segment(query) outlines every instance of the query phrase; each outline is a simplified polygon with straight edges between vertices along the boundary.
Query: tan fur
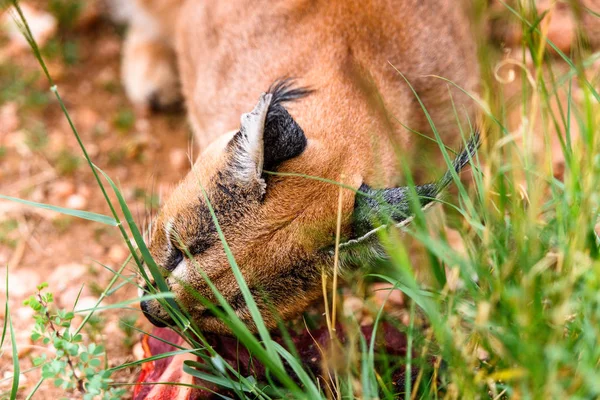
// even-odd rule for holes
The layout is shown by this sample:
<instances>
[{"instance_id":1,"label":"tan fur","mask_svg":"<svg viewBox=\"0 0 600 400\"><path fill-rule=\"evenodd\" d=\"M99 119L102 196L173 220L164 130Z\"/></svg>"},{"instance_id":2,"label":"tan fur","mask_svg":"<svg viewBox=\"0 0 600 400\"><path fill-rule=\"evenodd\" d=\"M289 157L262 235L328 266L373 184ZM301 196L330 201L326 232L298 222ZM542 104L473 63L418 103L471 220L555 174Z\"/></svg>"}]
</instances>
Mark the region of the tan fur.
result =
<instances>
[{"instance_id":1,"label":"tan fur","mask_svg":"<svg viewBox=\"0 0 600 400\"><path fill-rule=\"evenodd\" d=\"M133 0L127 7L132 9L127 17L129 21L129 30L124 44L122 68L121 74L125 89L131 101L139 108L165 108L178 103L181 98L174 47L174 36L179 8L182 1Z\"/></svg>"},{"instance_id":2,"label":"tan fur","mask_svg":"<svg viewBox=\"0 0 600 400\"><path fill-rule=\"evenodd\" d=\"M174 41L183 93L196 140L202 152L192 171L175 190L158 217L150 249L157 262L164 262L168 246L163 231L170 222L186 246L198 232L198 210L206 210L199 181L217 204L223 196L215 185L215 175L225 167L228 155L224 149L230 137L223 134L239 128L240 115L252 109L259 96L276 78L296 76L298 84L315 90L311 95L285 106L309 139L305 152L279 166L277 171L299 173L336 180L358 189L362 182L377 187L397 185L400 180L398 158L420 159L428 148L436 148L402 127L401 123L424 133L431 130L416 98L395 68L405 75L422 99L448 145L456 142L458 131L449 99L449 90L463 122L472 115L472 105L464 94L430 75L440 75L468 91L476 90L478 71L474 44L467 19L455 0L317 0L199 1L138 1L160 24L162 33ZM269 327L275 327L275 316L269 312L269 301L284 319L298 315L320 295L320 268L331 272L332 258L324 249L334 245L338 186L300 177L269 177L265 199L259 202L247 201L243 213L223 213L219 222L250 287L258 289L255 294ZM213 299L198 270L188 261L167 277L171 289L203 330L227 332L225 325L205 311L184 286L189 285L206 297ZM193 259L231 302L240 293L221 245L218 241ZM348 235L356 194L346 189L343 193L343 234ZM158 318L169 319L158 304L150 303L150 313ZM245 322L251 324L245 304L235 309ZM264 301L258 293L262 287L272 297Z\"/></svg>"}]
</instances>

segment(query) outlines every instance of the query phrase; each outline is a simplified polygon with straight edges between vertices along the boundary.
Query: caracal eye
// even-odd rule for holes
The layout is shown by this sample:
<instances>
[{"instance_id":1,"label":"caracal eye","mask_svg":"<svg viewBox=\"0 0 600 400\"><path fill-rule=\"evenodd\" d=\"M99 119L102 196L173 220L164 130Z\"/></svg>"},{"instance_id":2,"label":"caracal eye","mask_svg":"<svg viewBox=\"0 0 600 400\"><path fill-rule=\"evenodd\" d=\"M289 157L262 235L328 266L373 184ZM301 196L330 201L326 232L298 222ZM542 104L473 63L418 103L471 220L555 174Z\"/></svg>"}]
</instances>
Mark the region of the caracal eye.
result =
<instances>
[{"instance_id":1,"label":"caracal eye","mask_svg":"<svg viewBox=\"0 0 600 400\"><path fill-rule=\"evenodd\" d=\"M169 257L167 261L163 267L169 271L172 271L183 261L184 255L182 251L178 248L173 246L171 250L170 251Z\"/></svg>"}]
</instances>

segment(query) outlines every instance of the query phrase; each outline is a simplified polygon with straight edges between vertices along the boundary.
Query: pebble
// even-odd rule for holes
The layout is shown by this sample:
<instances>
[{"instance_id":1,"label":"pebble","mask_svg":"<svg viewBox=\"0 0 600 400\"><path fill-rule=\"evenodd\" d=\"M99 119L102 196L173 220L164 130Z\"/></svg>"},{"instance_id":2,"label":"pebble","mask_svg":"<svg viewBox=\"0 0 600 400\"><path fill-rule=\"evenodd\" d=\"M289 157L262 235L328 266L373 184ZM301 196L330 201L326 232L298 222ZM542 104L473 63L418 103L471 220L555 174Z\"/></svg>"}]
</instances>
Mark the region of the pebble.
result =
<instances>
[{"instance_id":1,"label":"pebble","mask_svg":"<svg viewBox=\"0 0 600 400\"><path fill-rule=\"evenodd\" d=\"M466 251L464 241L459 231L446 227L445 232L447 239L448 243L452 248L455 251L462 255L466 255Z\"/></svg>"},{"instance_id":2,"label":"pebble","mask_svg":"<svg viewBox=\"0 0 600 400\"><path fill-rule=\"evenodd\" d=\"M92 160L100 154L100 148L97 144L93 143L88 143L90 144L86 144L86 150L88 154L89 157L93 159Z\"/></svg>"},{"instance_id":3,"label":"pebble","mask_svg":"<svg viewBox=\"0 0 600 400\"><path fill-rule=\"evenodd\" d=\"M31 353L34 344L31 338L31 333L34 328L34 323L32 319L20 321L17 316L15 311L11 311L11 315L13 327L15 334L17 353L18 358L21 359ZM11 348L12 344L12 340L8 331L4 344L3 351L0 351L0 358L8 359L12 359L12 352ZM23 306L20 308L28 308L30 307Z\"/></svg>"},{"instance_id":4,"label":"pebble","mask_svg":"<svg viewBox=\"0 0 600 400\"><path fill-rule=\"evenodd\" d=\"M122 245L114 245L109 248L108 255L107 255L109 259L112 263L119 264L123 262L125 260L129 253L126 248Z\"/></svg>"},{"instance_id":5,"label":"pebble","mask_svg":"<svg viewBox=\"0 0 600 400\"><path fill-rule=\"evenodd\" d=\"M47 149L50 153L57 153L63 150L67 147L68 139L70 139L70 131L56 128L50 128L48 136L48 140Z\"/></svg>"},{"instance_id":6,"label":"pebble","mask_svg":"<svg viewBox=\"0 0 600 400\"><path fill-rule=\"evenodd\" d=\"M98 298L93 296L83 296L85 297L80 297L75 308L74 307L75 312L79 312L83 310L87 310L95 307L97 302L98 302ZM104 303L101 303L97 306L101 307ZM82 314L88 314L86 313L79 313Z\"/></svg>"},{"instance_id":7,"label":"pebble","mask_svg":"<svg viewBox=\"0 0 600 400\"><path fill-rule=\"evenodd\" d=\"M375 283L370 287L373 293L374 299L378 306L381 306L385 301L385 308L400 308L404 306L404 296L402 292L398 289L391 290L394 286L387 283Z\"/></svg>"},{"instance_id":8,"label":"pebble","mask_svg":"<svg viewBox=\"0 0 600 400\"><path fill-rule=\"evenodd\" d=\"M133 346L132 353L136 361L142 360L142 359L146 358L142 343L142 341L138 342Z\"/></svg>"},{"instance_id":9,"label":"pebble","mask_svg":"<svg viewBox=\"0 0 600 400\"><path fill-rule=\"evenodd\" d=\"M90 197L91 193L91 190L89 186L85 185L80 185L79 188L78 193L86 198L86 199Z\"/></svg>"},{"instance_id":10,"label":"pebble","mask_svg":"<svg viewBox=\"0 0 600 400\"><path fill-rule=\"evenodd\" d=\"M3 375L4 380L2 384L4 386L8 386L12 385L12 378L14 374L14 371L5 371ZM25 383L27 383L28 380L25 374L19 374L19 384L21 385Z\"/></svg>"},{"instance_id":11,"label":"pebble","mask_svg":"<svg viewBox=\"0 0 600 400\"><path fill-rule=\"evenodd\" d=\"M56 267L47 280L49 284L49 290L56 294L60 292L64 292L68 288L72 288L76 282L87 275L88 271L88 266L76 263L70 263L68 264L64 264ZM80 291L78 287L76 291Z\"/></svg>"},{"instance_id":12,"label":"pebble","mask_svg":"<svg viewBox=\"0 0 600 400\"><path fill-rule=\"evenodd\" d=\"M477 350L477 357L480 361L484 361L489 360L490 357L488 352L484 349L480 347L478 347Z\"/></svg>"},{"instance_id":13,"label":"pebble","mask_svg":"<svg viewBox=\"0 0 600 400\"><path fill-rule=\"evenodd\" d=\"M88 107L85 107L78 109L75 117L78 129L82 130L87 132L92 130L100 120L100 117L98 113L92 109Z\"/></svg>"},{"instance_id":14,"label":"pebble","mask_svg":"<svg viewBox=\"0 0 600 400\"><path fill-rule=\"evenodd\" d=\"M120 54L121 48L121 41L116 38L110 38L105 40L101 41L96 50L101 57L105 59L110 58L116 57Z\"/></svg>"},{"instance_id":15,"label":"pebble","mask_svg":"<svg viewBox=\"0 0 600 400\"><path fill-rule=\"evenodd\" d=\"M35 312L33 309L28 306L21 306L23 307L18 307L15 311L13 315L19 320L22 321L26 321L33 320L33 315L34 317Z\"/></svg>"},{"instance_id":16,"label":"pebble","mask_svg":"<svg viewBox=\"0 0 600 400\"><path fill-rule=\"evenodd\" d=\"M366 314L368 315L363 315L359 321L360 326L371 326L374 324L374 320L373 316Z\"/></svg>"},{"instance_id":17,"label":"pebble","mask_svg":"<svg viewBox=\"0 0 600 400\"><path fill-rule=\"evenodd\" d=\"M357 297L353 296L348 296L350 297L345 298L343 302L343 311L345 316L348 317L354 316L357 319L359 319L362 312L363 307L364 303L362 300Z\"/></svg>"},{"instance_id":18,"label":"pebble","mask_svg":"<svg viewBox=\"0 0 600 400\"><path fill-rule=\"evenodd\" d=\"M58 61L47 61L46 64L49 73L55 82L60 81L65 77L66 73L66 69L63 63L62 63Z\"/></svg>"},{"instance_id":19,"label":"pebble","mask_svg":"<svg viewBox=\"0 0 600 400\"><path fill-rule=\"evenodd\" d=\"M136 200L136 192L134 188L132 187L126 187L124 188L123 189L123 196L127 203L132 202Z\"/></svg>"},{"instance_id":20,"label":"pebble","mask_svg":"<svg viewBox=\"0 0 600 400\"><path fill-rule=\"evenodd\" d=\"M29 323L26 328L18 329L16 333L17 345L17 353L19 360L31 353L33 349L32 345L34 344L31 338L31 332L33 331L34 325Z\"/></svg>"},{"instance_id":21,"label":"pebble","mask_svg":"<svg viewBox=\"0 0 600 400\"><path fill-rule=\"evenodd\" d=\"M182 170L190 166L190 162L188 158L188 152L182 149L172 149L169 155L170 162L173 168L178 170Z\"/></svg>"},{"instance_id":22,"label":"pebble","mask_svg":"<svg viewBox=\"0 0 600 400\"><path fill-rule=\"evenodd\" d=\"M29 200L42 203L46 201L47 200L46 193L43 187L44 186L38 186L33 189L33 190L29 196ZM57 215L57 213L50 211L48 211L48 215Z\"/></svg>"},{"instance_id":23,"label":"pebble","mask_svg":"<svg viewBox=\"0 0 600 400\"><path fill-rule=\"evenodd\" d=\"M79 83L78 88L78 95L81 96L86 96L90 95L93 92L94 88L91 82L89 81L84 81Z\"/></svg>"},{"instance_id":24,"label":"pebble","mask_svg":"<svg viewBox=\"0 0 600 400\"><path fill-rule=\"evenodd\" d=\"M9 296L13 299L23 299L37 292L36 286L41 282L41 277L35 269L31 268L21 268L14 271L9 268L8 284ZM0 291L3 297L7 290L6 283L6 279L0 279ZM6 277L6 267L2 267L0 271L1 276Z\"/></svg>"},{"instance_id":25,"label":"pebble","mask_svg":"<svg viewBox=\"0 0 600 400\"><path fill-rule=\"evenodd\" d=\"M109 340L113 343L118 343L123 344L125 338L125 334L123 330L119 326L118 320L115 318L114 314L111 319L107 322L102 331L103 336L107 341Z\"/></svg>"},{"instance_id":26,"label":"pebble","mask_svg":"<svg viewBox=\"0 0 600 400\"><path fill-rule=\"evenodd\" d=\"M17 112L18 110L17 103L13 102L8 102L0 107L0 136L14 131L18 129L19 125L19 120Z\"/></svg>"},{"instance_id":27,"label":"pebble","mask_svg":"<svg viewBox=\"0 0 600 400\"><path fill-rule=\"evenodd\" d=\"M151 127L149 120L146 118L137 118L135 122L135 129L141 132L142 133L147 133L150 129L150 125Z\"/></svg>"},{"instance_id":28,"label":"pebble","mask_svg":"<svg viewBox=\"0 0 600 400\"><path fill-rule=\"evenodd\" d=\"M82 298L90 295L90 290L87 285L82 286L81 282L78 284L70 283L70 287L68 289L60 291L53 291L58 298L56 300L57 305L62 308L72 309L77 299L81 300Z\"/></svg>"},{"instance_id":29,"label":"pebble","mask_svg":"<svg viewBox=\"0 0 600 400\"><path fill-rule=\"evenodd\" d=\"M69 180L59 180L52 185L51 189L53 193L58 199L63 200L75 193L75 186L73 182Z\"/></svg>"},{"instance_id":30,"label":"pebble","mask_svg":"<svg viewBox=\"0 0 600 400\"><path fill-rule=\"evenodd\" d=\"M95 76L94 82L99 85L102 86L112 83L118 80L118 78L114 70L111 67L107 67L103 69Z\"/></svg>"},{"instance_id":31,"label":"pebble","mask_svg":"<svg viewBox=\"0 0 600 400\"><path fill-rule=\"evenodd\" d=\"M16 152L18 154L24 158L26 157L30 157L32 153L31 150L27 144L26 138L27 136L27 132L23 130L19 130L12 132L10 132L4 135L5 139L5 144L13 148Z\"/></svg>"},{"instance_id":32,"label":"pebble","mask_svg":"<svg viewBox=\"0 0 600 400\"><path fill-rule=\"evenodd\" d=\"M76 209L84 209L87 205L87 200L83 195L79 194L73 194L68 197L66 201L66 206L67 208Z\"/></svg>"}]
</instances>

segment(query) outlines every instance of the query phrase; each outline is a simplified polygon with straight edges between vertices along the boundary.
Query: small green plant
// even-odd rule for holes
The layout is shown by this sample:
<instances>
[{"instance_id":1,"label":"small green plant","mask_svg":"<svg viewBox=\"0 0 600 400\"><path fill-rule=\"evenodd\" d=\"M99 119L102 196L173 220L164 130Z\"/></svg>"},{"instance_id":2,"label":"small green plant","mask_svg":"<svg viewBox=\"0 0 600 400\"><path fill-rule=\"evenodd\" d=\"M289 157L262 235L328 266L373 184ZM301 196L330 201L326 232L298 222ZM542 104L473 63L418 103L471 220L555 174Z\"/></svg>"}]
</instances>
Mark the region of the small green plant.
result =
<instances>
[{"instance_id":1,"label":"small green plant","mask_svg":"<svg viewBox=\"0 0 600 400\"><path fill-rule=\"evenodd\" d=\"M127 315L119 320L119 327L125 335L123 341L123 345L128 348L132 348L134 344L138 341L138 331L134 328L138 318L137 315Z\"/></svg>"},{"instance_id":2,"label":"small green plant","mask_svg":"<svg viewBox=\"0 0 600 400\"><path fill-rule=\"evenodd\" d=\"M78 0L49 0L48 5L49 10L57 19L61 30L71 30L79 17L85 3Z\"/></svg>"},{"instance_id":3,"label":"small green plant","mask_svg":"<svg viewBox=\"0 0 600 400\"><path fill-rule=\"evenodd\" d=\"M68 65L72 65L76 64L79 60L80 56L79 45L76 40L66 40L63 45L62 51L63 57L63 61Z\"/></svg>"},{"instance_id":4,"label":"small green plant","mask_svg":"<svg viewBox=\"0 0 600 400\"><path fill-rule=\"evenodd\" d=\"M48 144L49 139L47 132L45 128L42 124L35 124L32 128L26 131L25 138L25 142L28 147L33 151L39 151L44 149Z\"/></svg>"},{"instance_id":5,"label":"small green plant","mask_svg":"<svg viewBox=\"0 0 600 400\"><path fill-rule=\"evenodd\" d=\"M117 80L112 79L114 80L108 80L102 83L102 88L107 92L111 94L115 94L119 93L121 89L120 82Z\"/></svg>"},{"instance_id":6,"label":"small green plant","mask_svg":"<svg viewBox=\"0 0 600 400\"><path fill-rule=\"evenodd\" d=\"M135 123L135 115L132 111L127 109L123 109L116 114L113 120L113 123L116 128L121 131L126 132L130 131L133 127Z\"/></svg>"},{"instance_id":7,"label":"small green plant","mask_svg":"<svg viewBox=\"0 0 600 400\"><path fill-rule=\"evenodd\" d=\"M68 66L76 64L79 59L79 45L77 39L66 39L62 37L55 37L48 41L43 48L41 53L50 60L62 62Z\"/></svg>"},{"instance_id":8,"label":"small green plant","mask_svg":"<svg viewBox=\"0 0 600 400\"><path fill-rule=\"evenodd\" d=\"M67 232L72 225L74 221L71 217L65 216L59 216L51 221L53 226L59 234L63 234L63 233Z\"/></svg>"},{"instance_id":9,"label":"small green plant","mask_svg":"<svg viewBox=\"0 0 600 400\"><path fill-rule=\"evenodd\" d=\"M84 327L85 331L92 342L97 342L101 340L101 336L105 326L105 320L100 316L96 314L91 314Z\"/></svg>"},{"instance_id":10,"label":"small green plant","mask_svg":"<svg viewBox=\"0 0 600 400\"><path fill-rule=\"evenodd\" d=\"M14 219L9 219L0 222L0 244L5 245L11 247L16 247L17 240L14 233L15 233L18 227L18 221Z\"/></svg>"},{"instance_id":11,"label":"small green plant","mask_svg":"<svg viewBox=\"0 0 600 400\"><path fill-rule=\"evenodd\" d=\"M122 148L118 148L113 150L108 151L107 156L108 160L107 161L108 165L112 166L119 165L122 161L126 159L127 155L126 149Z\"/></svg>"},{"instance_id":12,"label":"small green plant","mask_svg":"<svg viewBox=\"0 0 600 400\"><path fill-rule=\"evenodd\" d=\"M42 49L42 53L46 58L50 60L54 60L59 58L61 53L61 43L58 38L54 37L47 42Z\"/></svg>"},{"instance_id":13,"label":"small green plant","mask_svg":"<svg viewBox=\"0 0 600 400\"><path fill-rule=\"evenodd\" d=\"M81 163L81 160L79 156L66 149L62 149L58 154L54 163L57 171L61 176L68 176L73 174L79 167Z\"/></svg>"},{"instance_id":14,"label":"small green plant","mask_svg":"<svg viewBox=\"0 0 600 400\"><path fill-rule=\"evenodd\" d=\"M20 113L34 109L39 109L49 103L50 97L48 93L39 89L37 84L41 75L39 72L25 72L22 67L4 60L0 65L0 104L8 102L16 102L20 107Z\"/></svg>"},{"instance_id":15,"label":"small green plant","mask_svg":"<svg viewBox=\"0 0 600 400\"><path fill-rule=\"evenodd\" d=\"M53 294L43 290L47 288L47 283L43 283L37 286L38 292L27 299L24 303L34 310L35 325L31 337L32 341L41 343L45 346L52 347L55 351L55 355L51 358L45 353L34 359L34 364L41 367L43 380L52 380L55 386L67 390L80 392L85 400L98 399L119 399L126 393L125 389L112 387L111 372L103 368L105 353L104 347L93 343L85 345L81 334L75 333L71 326L75 315L72 311L57 309L52 308Z\"/></svg>"},{"instance_id":16,"label":"small green plant","mask_svg":"<svg viewBox=\"0 0 600 400\"><path fill-rule=\"evenodd\" d=\"M160 203L160 199L156 194L152 194L141 188L135 188L134 195L135 199L139 201L143 201L146 208L151 209L155 209L159 207Z\"/></svg>"}]
</instances>

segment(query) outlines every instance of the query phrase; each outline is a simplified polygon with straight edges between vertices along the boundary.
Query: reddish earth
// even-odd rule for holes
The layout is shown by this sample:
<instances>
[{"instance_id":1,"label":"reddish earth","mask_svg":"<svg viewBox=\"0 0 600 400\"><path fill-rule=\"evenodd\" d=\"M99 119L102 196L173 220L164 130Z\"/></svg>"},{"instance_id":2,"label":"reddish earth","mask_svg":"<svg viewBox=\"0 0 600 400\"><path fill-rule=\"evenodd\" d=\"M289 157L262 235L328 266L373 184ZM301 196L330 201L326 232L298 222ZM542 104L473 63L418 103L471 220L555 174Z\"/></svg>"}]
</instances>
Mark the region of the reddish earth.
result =
<instances>
[{"instance_id":1,"label":"reddish earth","mask_svg":"<svg viewBox=\"0 0 600 400\"><path fill-rule=\"evenodd\" d=\"M98 15L86 26L73 31L60 31L47 46L75 43L77 60L70 65L59 55L47 57L50 71L69 112L94 163L121 185L132 210L142 225L150 202L157 203L162 195L183 176L189 166L187 155L190 137L184 114L142 116L135 113L122 91L119 81L119 63L122 38L117 27ZM50 96L49 86L36 61L27 49L15 49L7 35L0 34L0 165L0 194L66 207L83 209L109 215L109 210L56 100ZM31 359L42 351L31 343L29 337L33 325L32 312L22 304L24 299L35 293L37 284L47 281L59 307L72 308L79 291L83 287L78 308L92 306L113 276L102 264L117 270L125 260L128 252L116 228L2 201L0 207L0 297L5 298L5 278L8 265L10 312L16 333L22 372L32 366ZM86 333L87 337L106 346L110 367L134 360L133 347L139 336L135 331L130 338L119 326L119 319L126 318L145 330L150 328L134 303L131 308L101 313L101 321ZM4 342L0 362L0 396L10 390L12 371L10 340ZM126 284L107 299L106 304L135 298L138 292L133 284ZM34 370L21 375L23 399L39 378L39 371ZM37 398L48 398L53 394L64 394L47 382L38 391ZM132 382L137 372L129 370L117 375L118 380ZM135 277L135 265L131 264L123 273L129 277ZM3 304L0 315L3 325L5 318Z\"/></svg>"}]
</instances>

